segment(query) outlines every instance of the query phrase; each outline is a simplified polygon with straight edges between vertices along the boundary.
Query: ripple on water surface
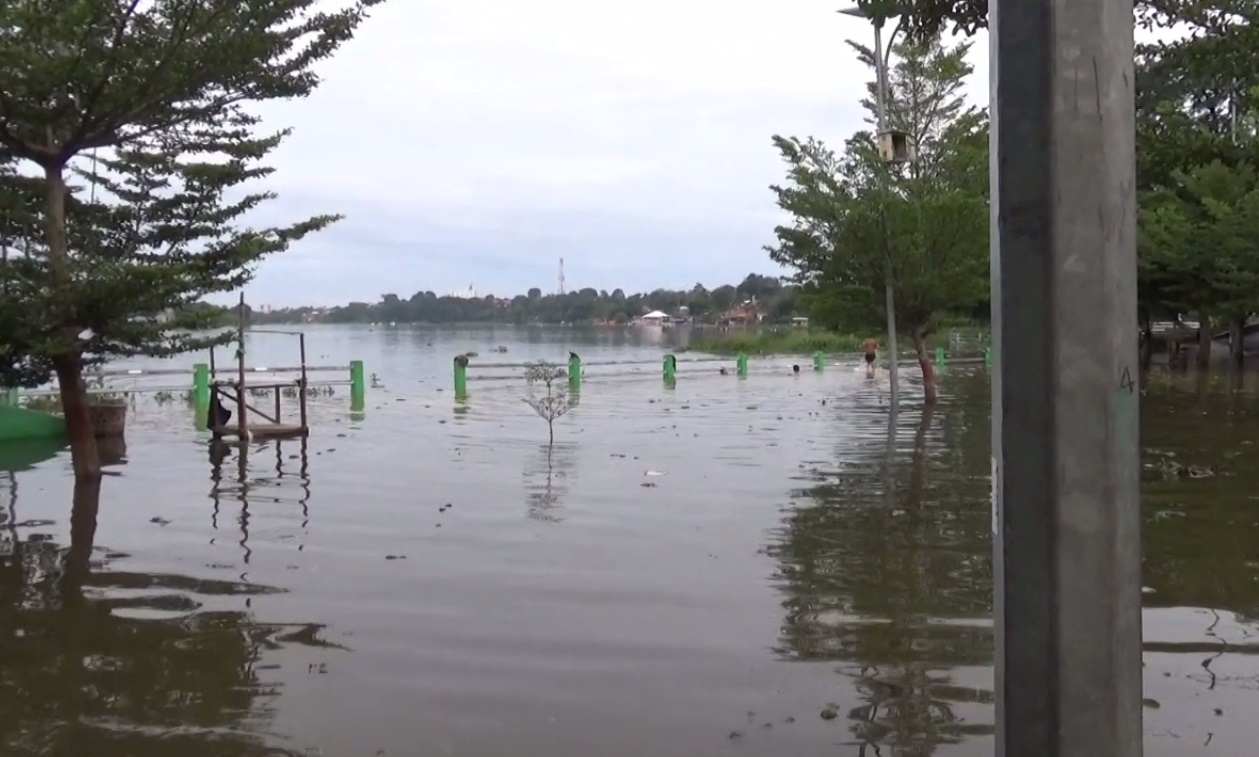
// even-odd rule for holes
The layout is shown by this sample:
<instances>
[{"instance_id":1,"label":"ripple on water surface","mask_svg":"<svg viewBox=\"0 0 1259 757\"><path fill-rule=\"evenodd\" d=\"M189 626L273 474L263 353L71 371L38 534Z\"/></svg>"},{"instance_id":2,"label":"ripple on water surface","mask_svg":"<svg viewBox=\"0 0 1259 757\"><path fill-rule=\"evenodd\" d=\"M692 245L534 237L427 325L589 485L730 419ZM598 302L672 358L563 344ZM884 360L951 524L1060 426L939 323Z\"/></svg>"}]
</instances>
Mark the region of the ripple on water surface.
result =
<instances>
[{"instance_id":1,"label":"ripple on water surface","mask_svg":"<svg viewBox=\"0 0 1259 757\"><path fill-rule=\"evenodd\" d=\"M956 369L944 377L945 401L927 418L911 402L890 434L883 386L846 367L792 377L787 364L758 363L746 381L694 364L673 389L660 385L657 368L634 380L593 375L547 445L547 426L523 401L522 383L473 382L471 400L460 406L425 373L414 384L389 374L363 414L352 416L339 398L320 398L311 411L317 427L310 441L254 445L244 461L235 449L211 449L173 407L137 407L125 451L103 484L95 519L91 492L71 492L62 457L13 474L0 507L0 737L23 753L247 755L280 753L427 755L576 755L843 754L976 755L990 753L992 724L987 383L985 374ZM1156 539L1149 602L1147 657L1151 754L1182 735L1239 745L1248 727L1226 715L1252 702L1253 660L1242 651L1255 625L1236 611L1191 609L1202 595L1184 568L1198 560ZM1207 515L1193 511L1195 533L1215 533ZM1193 491L1176 500L1192 511Z\"/></svg>"}]
</instances>

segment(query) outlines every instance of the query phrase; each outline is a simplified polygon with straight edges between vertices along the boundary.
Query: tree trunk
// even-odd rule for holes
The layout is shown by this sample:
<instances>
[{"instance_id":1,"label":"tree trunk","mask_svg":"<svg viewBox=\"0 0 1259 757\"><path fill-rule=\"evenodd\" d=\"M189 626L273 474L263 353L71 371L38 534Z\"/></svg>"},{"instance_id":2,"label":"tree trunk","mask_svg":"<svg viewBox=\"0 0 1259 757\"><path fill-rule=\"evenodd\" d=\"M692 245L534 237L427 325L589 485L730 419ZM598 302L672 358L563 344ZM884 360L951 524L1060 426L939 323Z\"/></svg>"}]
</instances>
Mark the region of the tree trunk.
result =
<instances>
[{"instance_id":1,"label":"tree trunk","mask_svg":"<svg viewBox=\"0 0 1259 757\"><path fill-rule=\"evenodd\" d=\"M925 343L925 335L921 327L914 327L911 331L912 339L922 374L924 391L924 402L928 405L935 404L938 396L934 366Z\"/></svg>"},{"instance_id":2,"label":"tree trunk","mask_svg":"<svg viewBox=\"0 0 1259 757\"><path fill-rule=\"evenodd\" d=\"M45 164L46 239L50 264L52 293L58 297L59 344L55 346L61 354L53 359L53 365L59 383L62 406L70 442L73 468L77 478L99 477L100 464L92 421L87 406L87 398L78 343L80 329L75 322L74 304L69 291L72 283L66 234L66 188L63 165L59 163Z\"/></svg>"},{"instance_id":3,"label":"tree trunk","mask_svg":"<svg viewBox=\"0 0 1259 757\"><path fill-rule=\"evenodd\" d=\"M1200 314L1200 326L1198 334L1198 345L1196 357L1196 363L1199 368L1205 368L1209 367L1212 343L1211 332L1211 326L1209 318L1206 314Z\"/></svg>"},{"instance_id":4,"label":"tree trunk","mask_svg":"<svg viewBox=\"0 0 1259 757\"><path fill-rule=\"evenodd\" d=\"M1234 365L1241 366L1244 361L1244 342L1246 318L1241 318L1233 319L1230 323L1230 358Z\"/></svg>"},{"instance_id":5,"label":"tree trunk","mask_svg":"<svg viewBox=\"0 0 1259 757\"><path fill-rule=\"evenodd\" d=\"M73 501L70 522L71 534L70 545L64 556L64 571L60 583L63 606L81 606L83 602L83 588L91 573L91 558L94 546L100 497L101 477L91 478L76 478L73 489Z\"/></svg>"},{"instance_id":6,"label":"tree trunk","mask_svg":"<svg viewBox=\"0 0 1259 757\"><path fill-rule=\"evenodd\" d=\"M100 461L96 443L94 426L88 408L86 385L83 380L81 362L77 354L53 360L60 388L60 395L69 438L73 467L76 478L91 478L101 476Z\"/></svg>"}]
</instances>

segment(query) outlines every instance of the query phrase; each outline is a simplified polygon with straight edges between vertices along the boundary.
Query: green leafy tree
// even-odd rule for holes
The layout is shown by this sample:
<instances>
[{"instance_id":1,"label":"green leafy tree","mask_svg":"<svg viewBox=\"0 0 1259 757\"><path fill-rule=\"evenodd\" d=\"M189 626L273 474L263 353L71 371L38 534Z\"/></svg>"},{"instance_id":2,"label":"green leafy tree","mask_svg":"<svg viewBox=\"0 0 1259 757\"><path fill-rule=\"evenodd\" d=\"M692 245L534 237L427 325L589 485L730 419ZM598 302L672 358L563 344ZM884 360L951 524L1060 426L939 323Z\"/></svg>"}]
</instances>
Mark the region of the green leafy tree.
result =
<instances>
[{"instance_id":1,"label":"green leafy tree","mask_svg":"<svg viewBox=\"0 0 1259 757\"><path fill-rule=\"evenodd\" d=\"M1154 211L1142 214L1146 224L1158 221L1141 239L1138 279L1140 313L1146 333L1146 360L1152 348L1152 318L1191 315L1200 321L1197 360L1202 367L1209 363L1214 326L1225 325L1233 332L1232 357L1241 360L1242 327L1255 305L1244 306L1235 293L1248 284L1245 273L1222 259L1217 250L1203 239L1182 246L1171 230L1181 221L1192 222L1197 233L1205 233L1205 198L1217 203L1214 191L1225 191L1224 183L1244 182L1250 166L1259 165L1259 141L1255 140L1256 89L1259 79L1259 7L1248 0L1205 3L1178 1L1138 9L1138 23L1151 30L1180 29L1192 32L1160 35L1154 41L1139 45L1136 50L1137 118L1137 175L1142 207ZM1205 197L1197 191L1211 185ZM1161 248L1162 243L1177 245L1174 249Z\"/></svg>"},{"instance_id":2,"label":"green leafy tree","mask_svg":"<svg viewBox=\"0 0 1259 757\"><path fill-rule=\"evenodd\" d=\"M1171 187L1151 193L1142 207L1140 217L1143 275L1162 282L1159 295L1174 308L1199 315L1206 347L1199 349L1198 359L1203 365L1208 361L1212 320L1229 324L1233 337L1233 359L1242 360L1242 327L1247 317L1259 308L1259 216L1259 175L1249 163L1232 166L1216 161L1204 166L1172 173Z\"/></svg>"},{"instance_id":3,"label":"green leafy tree","mask_svg":"<svg viewBox=\"0 0 1259 757\"><path fill-rule=\"evenodd\" d=\"M674 314L685 306L696 322L717 322L736 301L756 296L759 308L773 320L786 321L796 314L795 287L785 286L777 277L750 274L738 285L748 290L738 293L735 285L724 285L710 291L698 284L688 290L659 289L646 293L627 294L620 288L607 292L586 288L561 294L544 294L535 288L536 296L521 294L508 298L489 296L475 300L456 297L439 297L432 292L417 292L406 300L387 294L377 303L356 302L333 308L284 308L250 315L255 323L367 323L376 322L421 323L488 322L589 324L594 323L623 323L652 310L664 310Z\"/></svg>"},{"instance_id":4,"label":"green leafy tree","mask_svg":"<svg viewBox=\"0 0 1259 757\"><path fill-rule=\"evenodd\" d=\"M1134 21L1146 41L1139 41L1135 50L1136 86L1137 176L1142 205L1162 202L1161 194L1179 187L1178 172L1218 161L1226 166L1259 165L1259 140L1255 139L1259 95L1259 8L1253 0L1141 0L1134 5ZM988 25L989 0L861 0L860 5L873 16L896 17L914 36L929 37L947 29L970 36ZM1168 266L1165 260L1145 260L1148 255L1168 257L1172 252L1155 250L1151 239L1167 237L1143 235L1138 275L1140 317L1144 325L1147 360L1152 340L1152 321L1154 317L1180 318L1176 300L1198 284L1174 278L1184 271L1211 268L1212 260L1184 261L1178 266ZM1198 360L1204 365L1209 358L1212 327L1209 320L1200 333ZM1245 316L1219 313L1236 333ZM1201 244L1195 250L1181 249L1182 254L1211 257L1215 252ZM1233 338L1234 356L1240 357L1240 338Z\"/></svg>"},{"instance_id":5,"label":"green leafy tree","mask_svg":"<svg viewBox=\"0 0 1259 757\"><path fill-rule=\"evenodd\" d=\"M908 133L919 147L920 159L909 166L889 166L880 159L871 134L862 131L849 140L840 156L815 139L775 137L774 142L789 170L786 184L773 187L779 206L794 219L775 229L777 244L767 248L773 260L793 270L801 299L817 320L839 326L876 329L886 320L883 289L889 259L899 327L909 332L922 369L927 402L936 399L934 371L925 343L940 314L970 307L987 295L988 244L985 117L965 102L960 91L971 69L965 62L967 44L947 48L936 39L902 44L895 49L898 59L889 80L889 125ZM869 51L854 44L860 58L872 63Z\"/></svg>"},{"instance_id":6,"label":"green leafy tree","mask_svg":"<svg viewBox=\"0 0 1259 757\"><path fill-rule=\"evenodd\" d=\"M201 313L184 308L207 294L233 289L248 281L258 262L335 219L324 215L283 227L253 230L240 222L244 214L273 196L268 192L241 194L241 188L271 172L260 164L288 132L259 133L259 118L248 110L249 103L307 96L319 83L312 67L346 42L377 0L361 0L335 13L316 10L316 0L149 0L20 0L0 4L0 68L7 72L0 102L0 156L37 172L35 184L11 177L0 189L4 206L26 209L22 233L43 232L30 255L4 265L1 313L20 308L30 321L3 355L10 373L51 369L59 382L77 476L100 475L83 376L85 365L116 355L164 355L206 346L207 340L186 336L182 330L207 325ZM159 324L157 314L173 315L173 320Z\"/></svg>"}]
</instances>

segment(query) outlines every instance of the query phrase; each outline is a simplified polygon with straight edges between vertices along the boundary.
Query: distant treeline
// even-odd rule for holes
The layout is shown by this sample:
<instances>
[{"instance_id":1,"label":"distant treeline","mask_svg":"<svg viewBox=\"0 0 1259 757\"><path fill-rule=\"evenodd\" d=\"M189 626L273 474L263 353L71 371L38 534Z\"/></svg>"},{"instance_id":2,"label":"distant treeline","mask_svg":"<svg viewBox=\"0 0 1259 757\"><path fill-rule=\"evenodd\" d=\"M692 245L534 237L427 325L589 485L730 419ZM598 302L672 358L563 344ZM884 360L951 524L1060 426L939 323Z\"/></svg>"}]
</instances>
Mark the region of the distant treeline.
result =
<instances>
[{"instance_id":1,"label":"distant treeline","mask_svg":"<svg viewBox=\"0 0 1259 757\"><path fill-rule=\"evenodd\" d=\"M754 310L768 322L788 321L796 314L795 287L784 285L777 277L750 274L738 285L726 285L710 290L699 284L688 290L658 289L648 293L627 294L620 288L610 291L587 288L563 294L543 294L539 287L507 299L492 295L476 298L440 296L431 291L422 291L405 298L395 294L385 294L377 303L353 302L345 306L326 308L301 307L251 313L252 323L469 323L482 322L559 324L626 323L649 312L659 310L675 316L685 312L697 321L716 322L738 307L755 299Z\"/></svg>"}]
</instances>

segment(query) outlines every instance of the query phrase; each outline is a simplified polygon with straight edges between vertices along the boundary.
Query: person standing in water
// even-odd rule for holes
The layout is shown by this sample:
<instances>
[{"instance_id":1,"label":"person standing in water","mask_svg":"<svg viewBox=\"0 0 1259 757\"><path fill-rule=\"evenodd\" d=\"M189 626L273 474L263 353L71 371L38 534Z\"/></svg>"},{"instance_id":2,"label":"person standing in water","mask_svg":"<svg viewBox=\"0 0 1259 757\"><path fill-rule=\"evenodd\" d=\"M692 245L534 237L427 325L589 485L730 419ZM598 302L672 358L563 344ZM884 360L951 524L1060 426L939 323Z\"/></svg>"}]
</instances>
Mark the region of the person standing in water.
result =
<instances>
[{"instance_id":1,"label":"person standing in water","mask_svg":"<svg viewBox=\"0 0 1259 757\"><path fill-rule=\"evenodd\" d=\"M864 344L864 358L866 365L866 371L867 377L873 377L874 375L878 346L878 340L872 338L866 340Z\"/></svg>"}]
</instances>

